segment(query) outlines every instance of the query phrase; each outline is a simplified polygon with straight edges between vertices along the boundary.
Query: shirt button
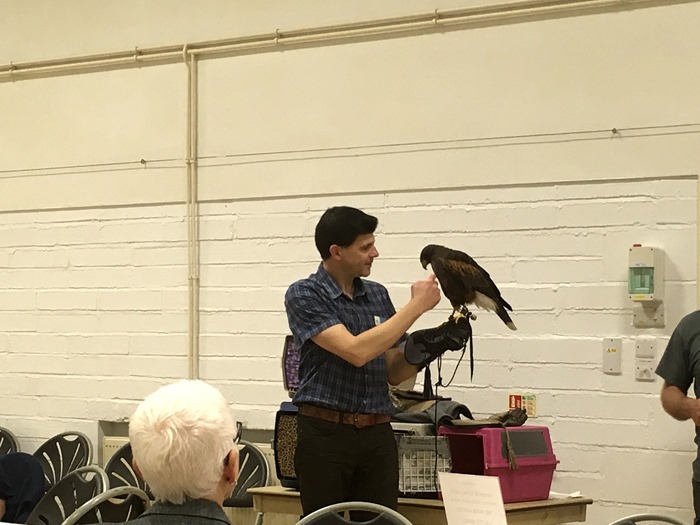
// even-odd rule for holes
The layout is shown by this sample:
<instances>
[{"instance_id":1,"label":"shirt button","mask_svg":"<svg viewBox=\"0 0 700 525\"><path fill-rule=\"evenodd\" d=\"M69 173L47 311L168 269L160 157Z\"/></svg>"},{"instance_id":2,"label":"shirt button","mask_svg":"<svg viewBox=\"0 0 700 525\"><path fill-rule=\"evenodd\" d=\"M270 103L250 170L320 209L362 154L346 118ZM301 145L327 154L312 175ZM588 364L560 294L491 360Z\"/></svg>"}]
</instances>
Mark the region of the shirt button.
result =
<instances>
[{"instance_id":1,"label":"shirt button","mask_svg":"<svg viewBox=\"0 0 700 525\"><path fill-rule=\"evenodd\" d=\"M366 400L363 400L362 403L364 406L366 404Z\"/></svg>"}]
</instances>

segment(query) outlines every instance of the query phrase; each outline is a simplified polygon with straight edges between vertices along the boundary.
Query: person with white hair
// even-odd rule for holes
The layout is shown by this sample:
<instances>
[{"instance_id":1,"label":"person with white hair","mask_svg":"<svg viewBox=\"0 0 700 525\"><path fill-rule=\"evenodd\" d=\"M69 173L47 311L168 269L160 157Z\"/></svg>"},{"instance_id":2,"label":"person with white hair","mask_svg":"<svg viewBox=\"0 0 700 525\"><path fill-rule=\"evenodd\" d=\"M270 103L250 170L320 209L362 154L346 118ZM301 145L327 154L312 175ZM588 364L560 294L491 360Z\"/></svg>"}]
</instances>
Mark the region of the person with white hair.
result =
<instances>
[{"instance_id":1,"label":"person with white hair","mask_svg":"<svg viewBox=\"0 0 700 525\"><path fill-rule=\"evenodd\" d=\"M129 525L148 525L209 524L213 521L230 523L222 508L223 502L231 493L237 482L239 455L235 442L236 428L229 405L220 392L209 384L198 380L186 380L164 386L147 397L137 408L129 423L129 436L132 448L134 467L149 485L156 501L152 507L139 517L129 521Z\"/></svg>"}]
</instances>

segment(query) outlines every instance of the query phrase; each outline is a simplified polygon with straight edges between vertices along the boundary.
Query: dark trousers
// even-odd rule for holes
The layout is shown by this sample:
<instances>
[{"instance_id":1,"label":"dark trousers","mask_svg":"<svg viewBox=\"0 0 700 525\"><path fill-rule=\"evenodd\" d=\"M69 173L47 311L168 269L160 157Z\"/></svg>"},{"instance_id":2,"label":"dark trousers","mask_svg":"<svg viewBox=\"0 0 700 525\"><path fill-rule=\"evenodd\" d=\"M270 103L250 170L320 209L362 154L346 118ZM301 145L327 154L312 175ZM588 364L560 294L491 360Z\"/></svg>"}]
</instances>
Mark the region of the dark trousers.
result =
<instances>
[{"instance_id":1,"label":"dark trousers","mask_svg":"<svg viewBox=\"0 0 700 525\"><path fill-rule=\"evenodd\" d=\"M695 516L694 525L700 525L700 481L692 480L693 496L693 500Z\"/></svg>"},{"instance_id":2,"label":"dark trousers","mask_svg":"<svg viewBox=\"0 0 700 525\"><path fill-rule=\"evenodd\" d=\"M297 444L295 456L295 470L300 486L302 508L305 515L334 503L353 501L373 502L396 510L398 503L398 455L396 442L389 422L359 429L352 425L329 422L299 414ZM373 516L354 512L350 518L357 521L367 520Z\"/></svg>"}]
</instances>

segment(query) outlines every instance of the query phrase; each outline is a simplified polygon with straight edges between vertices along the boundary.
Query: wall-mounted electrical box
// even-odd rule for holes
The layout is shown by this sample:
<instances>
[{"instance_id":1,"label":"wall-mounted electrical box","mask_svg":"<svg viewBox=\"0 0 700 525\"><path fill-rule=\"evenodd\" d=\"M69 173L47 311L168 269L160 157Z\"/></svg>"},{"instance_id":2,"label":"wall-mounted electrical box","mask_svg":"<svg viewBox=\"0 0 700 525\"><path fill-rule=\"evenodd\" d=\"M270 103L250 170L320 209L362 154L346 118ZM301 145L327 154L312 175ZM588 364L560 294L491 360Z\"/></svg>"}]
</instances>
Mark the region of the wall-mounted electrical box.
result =
<instances>
[{"instance_id":1,"label":"wall-mounted electrical box","mask_svg":"<svg viewBox=\"0 0 700 525\"><path fill-rule=\"evenodd\" d=\"M655 372L656 360L656 339L638 338L635 343L635 379L638 381L646 381L653 382L656 378Z\"/></svg>"},{"instance_id":2,"label":"wall-mounted electrical box","mask_svg":"<svg viewBox=\"0 0 700 525\"><path fill-rule=\"evenodd\" d=\"M632 301L643 302L659 302L663 301L664 295L664 251L658 248L646 247L636 244L629 249L628 289L629 297Z\"/></svg>"},{"instance_id":3,"label":"wall-mounted electrical box","mask_svg":"<svg viewBox=\"0 0 700 525\"><path fill-rule=\"evenodd\" d=\"M604 373L616 375L622 373L621 360L622 341L621 338L603 338L603 356L602 360Z\"/></svg>"},{"instance_id":4,"label":"wall-mounted electrical box","mask_svg":"<svg viewBox=\"0 0 700 525\"><path fill-rule=\"evenodd\" d=\"M629 250L628 287L629 298L635 302L633 309L633 326L640 328L661 328L665 326L664 309L663 301L664 297L664 271L665 255L662 249L634 244Z\"/></svg>"}]
</instances>

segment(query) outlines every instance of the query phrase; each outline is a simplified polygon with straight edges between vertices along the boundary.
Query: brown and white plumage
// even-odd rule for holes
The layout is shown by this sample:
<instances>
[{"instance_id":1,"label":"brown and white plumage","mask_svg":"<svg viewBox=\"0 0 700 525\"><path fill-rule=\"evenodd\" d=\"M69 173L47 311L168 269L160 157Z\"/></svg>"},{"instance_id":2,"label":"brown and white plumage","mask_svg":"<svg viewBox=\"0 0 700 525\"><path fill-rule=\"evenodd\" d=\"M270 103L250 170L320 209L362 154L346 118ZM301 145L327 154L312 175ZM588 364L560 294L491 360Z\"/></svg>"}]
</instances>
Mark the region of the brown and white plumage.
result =
<instances>
[{"instance_id":1,"label":"brown and white plumage","mask_svg":"<svg viewBox=\"0 0 700 525\"><path fill-rule=\"evenodd\" d=\"M466 310L468 304L473 304L482 309L495 312L512 331L517 329L507 311L512 311L511 307L502 297L499 290L486 271L473 260L470 256L463 252L438 245L430 244L421 251L420 260L424 269L429 263L439 282L444 294L450 301L455 312Z\"/></svg>"}]
</instances>

